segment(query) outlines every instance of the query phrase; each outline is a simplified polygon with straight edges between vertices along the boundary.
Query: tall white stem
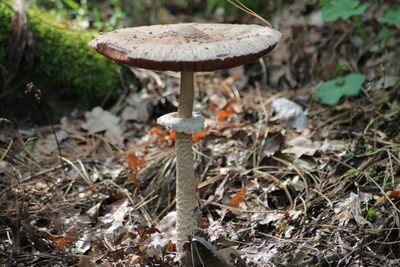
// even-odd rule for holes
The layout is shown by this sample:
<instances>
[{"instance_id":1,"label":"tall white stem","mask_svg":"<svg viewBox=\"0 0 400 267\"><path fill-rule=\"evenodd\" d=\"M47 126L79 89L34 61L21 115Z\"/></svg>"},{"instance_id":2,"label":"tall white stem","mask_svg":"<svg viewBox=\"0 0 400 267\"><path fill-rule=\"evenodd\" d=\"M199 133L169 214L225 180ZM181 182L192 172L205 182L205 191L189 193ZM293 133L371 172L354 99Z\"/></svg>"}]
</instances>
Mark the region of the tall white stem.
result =
<instances>
[{"instance_id":1,"label":"tall white stem","mask_svg":"<svg viewBox=\"0 0 400 267\"><path fill-rule=\"evenodd\" d=\"M176 187L177 203L177 249L179 258L183 257L183 245L193 233L196 227L195 213L196 205L196 180L193 167L194 163L193 159L192 144L192 134L180 133L176 132L176 159L177 181ZM194 72L181 72L181 86L179 100L178 115L182 118L191 118L192 114L194 97Z\"/></svg>"}]
</instances>

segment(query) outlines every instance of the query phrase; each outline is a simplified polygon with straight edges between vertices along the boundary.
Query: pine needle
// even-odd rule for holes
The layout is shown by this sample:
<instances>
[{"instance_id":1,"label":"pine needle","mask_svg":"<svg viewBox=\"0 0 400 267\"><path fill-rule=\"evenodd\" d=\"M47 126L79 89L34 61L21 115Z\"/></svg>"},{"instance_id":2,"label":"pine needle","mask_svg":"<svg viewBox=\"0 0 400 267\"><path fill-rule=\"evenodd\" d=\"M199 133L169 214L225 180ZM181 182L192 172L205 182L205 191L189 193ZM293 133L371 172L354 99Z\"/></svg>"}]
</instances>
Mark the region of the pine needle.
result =
<instances>
[{"instance_id":1,"label":"pine needle","mask_svg":"<svg viewBox=\"0 0 400 267\"><path fill-rule=\"evenodd\" d=\"M272 27L272 26L268 21L252 10L246 6L239 0L225 0L227 1L234 6L243 11L257 18L266 24L270 27Z\"/></svg>"}]
</instances>

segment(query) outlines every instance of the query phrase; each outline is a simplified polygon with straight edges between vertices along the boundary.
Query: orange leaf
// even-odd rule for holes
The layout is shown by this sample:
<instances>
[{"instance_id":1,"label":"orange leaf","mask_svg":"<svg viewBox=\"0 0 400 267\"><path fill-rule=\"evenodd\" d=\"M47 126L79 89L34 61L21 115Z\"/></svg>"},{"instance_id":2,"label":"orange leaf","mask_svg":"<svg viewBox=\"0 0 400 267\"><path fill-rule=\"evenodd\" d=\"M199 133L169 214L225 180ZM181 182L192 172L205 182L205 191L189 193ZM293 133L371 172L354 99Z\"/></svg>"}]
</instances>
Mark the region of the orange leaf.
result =
<instances>
[{"instance_id":1,"label":"orange leaf","mask_svg":"<svg viewBox=\"0 0 400 267\"><path fill-rule=\"evenodd\" d=\"M107 255L113 259L115 261L121 260L124 259L125 254L124 249L119 249L119 250L107 252L109 253Z\"/></svg>"},{"instance_id":2,"label":"orange leaf","mask_svg":"<svg viewBox=\"0 0 400 267\"><path fill-rule=\"evenodd\" d=\"M203 138L207 135L209 134L205 132L200 132L202 133L196 133L192 135L192 141L194 142L199 140Z\"/></svg>"},{"instance_id":3,"label":"orange leaf","mask_svg":"<svg viewBox=\"0 0 400 267\"><path fill-rule=\"evenodd\" d=\"M390 197L399 199L400 197L400 191L396 190L392 191L390 191Z\"/></svg>"},{"instance_id":4,"label":"orange leaf","mask_svg":"<svg viewBox=\"0 0 400 267\"><path fill-rule=\"evenodd\" d=\"M169 131L162 130L159 126L155 126L157 127L153 127L151 130L147 131L151 134L154 134L158 136L159 137L161 141L167 141L169 139L169 135L171 135L167 132Z\"/></svg>"},{"instance_id":5,"label":"orange leaf","mask_svg":"<svg viewBox=\"0 0 400 267\"><path fill-rule=\"evenodd\" d=\"M53 241L58 248L62 250L65 250L65 247L66 243L78 240L78 239L75 238L59 237L48 235L49 239Z\"/></svg>"},{"instance_id":6,"label":"orange leaf","mask_svg":"<svg viewBox=\"0 0 400 267\"><path fill-rule=\"evenodd\" d=\"M143 160L141 160L132 153L130 153L126 158L126 159L128 163L128 168L131 169L141 168L145 167L145 161Z\"/></svg>"},{"instance_id":7,"label":"orange leaf","mask_svg":"<svg viewBox=\"0 0 400 267\"><path fill-rule=\"evenodd\" d=\"M139 227L137 231L140 237L140 240L143 241L147 239L150 235L156 233L160 233L160 231L156 228L153 226L150 227L152 228L146 227Z\"/></svg>"},{"instance_id":8,"label":"orange leaf","mask_svg":"<svg viewBox=\"0 0 400 267\"><path fill-rule=\"evenodd\" d=\"M247 189L243 187L242 187L239 192L234 195L230 200L229 205L235 207L236 207L241 203L247 201L244 198L245 193L246 195Z\"/></svg>"},{"instance_id":9,"label":"orange leaf","mask_svg":"<svg viewBox=\"0 0 400 267\"><path fill-rule=\"evenodd\" d=\"M217 115L217 118L218 122L222 122L226 120L226 118L227 118L236 112L231 111L227 111L223 109L222 109L218 111L216 115Z\"/></svg>"},{"instance_id":10,"label":"orange leaf","mask_svg":"<svg viewBox=\"0 0 400 267\"><path fill-rule=\"evenodd\" d=\"M176 138L176 133L177 132L173 131L169 134L169 140L174 141Z\"/></svg>"},{"instance_id":11,"label":"orange leaf","mask_svg":"<svg viewBox=\"0 0 400 267\"><path fill-rule=\"evenodd\" d=\"M162 131L160 127L156 126L157 127L153 127L150 131L149 129L149 133L159 135L163 132Z\"/></svg>"},{"instance_id":12,"label":"orange leaf","mask_svg":"<svg viewBox=\"0 0 400 267\"><path fill-rule=\"evenodd\" d=\"M175 250L175 244L170 241L169 242L166 246L166 251L169 252L174 252Z\"/></svg>"}]
</instances>

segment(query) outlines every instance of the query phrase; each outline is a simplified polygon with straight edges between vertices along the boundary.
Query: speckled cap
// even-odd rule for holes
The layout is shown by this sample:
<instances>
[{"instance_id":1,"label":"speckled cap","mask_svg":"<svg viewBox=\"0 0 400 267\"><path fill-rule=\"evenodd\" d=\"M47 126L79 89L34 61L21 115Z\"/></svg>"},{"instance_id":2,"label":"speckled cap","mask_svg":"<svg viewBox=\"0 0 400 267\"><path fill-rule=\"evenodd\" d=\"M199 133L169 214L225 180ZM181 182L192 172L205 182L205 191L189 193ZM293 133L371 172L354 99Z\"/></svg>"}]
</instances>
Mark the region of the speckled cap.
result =
<instances>
[{"instance_id":1,"label":"speckled cap","mask_svg":"<svg viewBox=\"0 0 400 267\"><path fill-rule=\"evenodd\" d=\"M146 26L122 29L102 34L88 44L103 55L118 62L126 64L130 66L154 70L191 71L213 71L219 69L232 68L255 60L271 51L281 37L281 33L269 27L256 25L222 24L210 24L193 23L189 24L173 24Z\"/></svg>"}]
</instances>

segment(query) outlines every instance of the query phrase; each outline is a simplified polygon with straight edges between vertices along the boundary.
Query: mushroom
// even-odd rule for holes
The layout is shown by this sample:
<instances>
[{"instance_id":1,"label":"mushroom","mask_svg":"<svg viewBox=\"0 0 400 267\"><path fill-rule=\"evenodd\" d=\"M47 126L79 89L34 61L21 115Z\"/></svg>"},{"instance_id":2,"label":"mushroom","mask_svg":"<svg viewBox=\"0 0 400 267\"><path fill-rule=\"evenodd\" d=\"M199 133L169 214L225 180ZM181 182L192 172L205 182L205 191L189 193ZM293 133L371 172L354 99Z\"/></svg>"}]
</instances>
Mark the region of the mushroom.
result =
<instances>
[{"instance_id":1,"label":"mushroom","mask_svg":"<svg viewBox=\"0 0 400 267\"><path fill-rule=\"evenodd\" d=\"M89 45L103 55L118 62L135 67L161 71L169 70L181 72L181 84L178 111L161 117L156 121L161 125L176 131L176 146L177 184L176 188L177 210L177 249L179 258L183 256L183 246L189 239L196 227L195 210L197 205L196 196L196 180L193 168L192 140L191 134L203 131L204 119L198 114L193 114L194 88L194 72L202 72L235 67L255 60L271 51L281 37L281 33L269 27L254 25L187 23L181 24L158 25L129 28L117 30L103 34L91 41Z\"/></svg>"}]
</instances>

